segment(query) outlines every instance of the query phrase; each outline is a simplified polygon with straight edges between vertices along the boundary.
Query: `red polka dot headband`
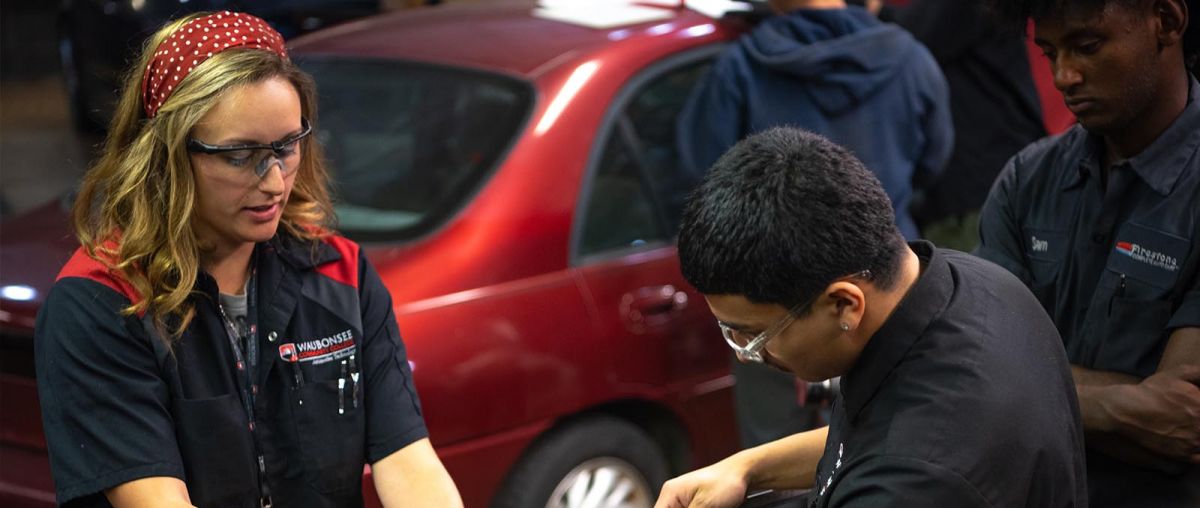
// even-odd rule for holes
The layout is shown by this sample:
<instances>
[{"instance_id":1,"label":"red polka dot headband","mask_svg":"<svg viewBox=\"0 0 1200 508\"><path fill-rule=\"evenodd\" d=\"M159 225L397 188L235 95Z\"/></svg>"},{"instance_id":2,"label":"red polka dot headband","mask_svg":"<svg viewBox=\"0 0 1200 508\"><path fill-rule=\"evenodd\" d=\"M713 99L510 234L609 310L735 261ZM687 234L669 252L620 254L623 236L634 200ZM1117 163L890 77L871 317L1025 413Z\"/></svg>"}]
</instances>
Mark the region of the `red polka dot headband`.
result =
<instances>
[{"instance_id":1,"label":"red polka dot headband","mask_svg":"<svg viewBox=\"0 0 1200 508\"><path fill-rule=\"evenodd\" d=\"M287 54L282 36L261 19L248 14L226 11L197 18L183 25L168 37L159 45L144 72L141 88L144 111L148 118L152 118L182 80L198 65L215 54L230 48L244 47L268 50L287 60Z\"/></svg>"}]
</instances>

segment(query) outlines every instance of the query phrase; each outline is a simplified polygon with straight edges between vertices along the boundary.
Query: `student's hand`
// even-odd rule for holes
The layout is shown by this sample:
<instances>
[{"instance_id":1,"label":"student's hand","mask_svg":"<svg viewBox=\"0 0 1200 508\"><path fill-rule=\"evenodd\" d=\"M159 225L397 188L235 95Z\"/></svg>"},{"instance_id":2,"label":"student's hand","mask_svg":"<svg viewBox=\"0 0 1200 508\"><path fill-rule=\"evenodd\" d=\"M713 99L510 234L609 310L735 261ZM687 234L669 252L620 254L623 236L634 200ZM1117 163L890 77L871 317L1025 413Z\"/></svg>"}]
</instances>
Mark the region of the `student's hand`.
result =
<instances>
[{"instance_id":1,"label":"student's hand","mask_svg":"<svg viewBox=\"0 0 1200 508\"><path fill-rule=\"evenodd\" d=\"M1123 386L1108 399L1107 409L1117 426L1116 431L1151 451L1171 459L1200 463L1200 385L1200 367L1192 365L1181 365L1164 370L1149 377L1137 384Z\"/></svg>"},{"instance_id":2,"label":"student's hand","mask_svg":"<svg viewBox=\"0 0 1200 508\"><path fill-rule=\"evenodd\" d=\"M748 488L746 479L747 467L737 454L720 462L675 478L665 483L654 508L736 508L743 503Z\"/></svg>"},{"instance_id":3,"label":"student's hand","mask_svg":"<svg viewBox=\"0 0 1200 508\"><path fill-rule=\"evenodd\" d=\"M884 4L883 0L865 0L865 8L872 14L878 16Z\"/></svg>"}]
</instances>

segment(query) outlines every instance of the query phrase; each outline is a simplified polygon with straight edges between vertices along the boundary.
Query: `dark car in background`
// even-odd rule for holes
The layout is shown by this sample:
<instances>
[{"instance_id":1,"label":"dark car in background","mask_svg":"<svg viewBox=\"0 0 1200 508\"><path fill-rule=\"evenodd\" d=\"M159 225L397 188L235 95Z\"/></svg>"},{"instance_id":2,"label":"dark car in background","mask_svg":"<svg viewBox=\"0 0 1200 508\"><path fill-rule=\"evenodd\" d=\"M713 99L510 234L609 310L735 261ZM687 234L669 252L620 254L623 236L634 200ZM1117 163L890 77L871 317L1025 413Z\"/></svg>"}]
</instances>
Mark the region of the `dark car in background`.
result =
<instances>
[{"instance_id":1,"label":"dark car in background","mask_svg":"<svg viewBox=\"0 0 1200 508\"><path fill-rule=\"evenodd\" d=\"M384 0L64 0L59 10L57 26L60 62L70 104L72 119L77 128L95 131L105 128L114 108L121 79L144 40L166 21L194 12L225 10L237 10L254 14L265 19L286 38L292 37L334 24L380 12Z\"/></svg>"},{"instance_id":2,"label":"dark car in background","mask_svg":"<svg viewBox=\"0 0 1200 508\"><path fill-rule=\"evenodd\" d=\"M545 9L531 2L485 3L422 8L353 21L292 40L292 57L316 78L321 106L316 135L324 144L334 177L339 231L360 242L392 295L434 445L470 507L651 506L660 484L670 476L720 459L736 449L728 350L702 297L681 278L674 243L683 196L694 182L680 170L674 140L676 117L693 87L719 52L747 26L735 18L714 19L674 4L631 7L629 22L590 23L587 13ZM65 201L46 205L0 224L0 485L1 506L51 506L53 494L38 407L32 357L33 319L60 266L75 248ZM369 504L378 505L365 475Z\"/></svg>"}]
</instances>

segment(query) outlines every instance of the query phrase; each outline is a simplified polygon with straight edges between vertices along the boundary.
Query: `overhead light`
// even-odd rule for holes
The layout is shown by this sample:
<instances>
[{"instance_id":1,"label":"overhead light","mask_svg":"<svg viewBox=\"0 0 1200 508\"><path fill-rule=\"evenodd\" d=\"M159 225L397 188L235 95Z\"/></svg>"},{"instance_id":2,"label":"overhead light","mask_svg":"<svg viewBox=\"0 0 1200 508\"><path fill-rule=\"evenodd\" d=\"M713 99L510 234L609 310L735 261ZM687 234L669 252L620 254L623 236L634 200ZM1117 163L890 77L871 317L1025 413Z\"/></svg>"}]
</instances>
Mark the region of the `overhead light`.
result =
<instances>
[{"instance_id":1,"label":"overhead light","mask_svg":"<svg viewBox=\"0 0 1200 508\"><path fill-rule=\"evenodd\" d=\"M37 297L37 291L32 287L25 285L8 285L6 286L0 287L0 298L16 301L30 301Z\"/></svg>"}]
</instances>

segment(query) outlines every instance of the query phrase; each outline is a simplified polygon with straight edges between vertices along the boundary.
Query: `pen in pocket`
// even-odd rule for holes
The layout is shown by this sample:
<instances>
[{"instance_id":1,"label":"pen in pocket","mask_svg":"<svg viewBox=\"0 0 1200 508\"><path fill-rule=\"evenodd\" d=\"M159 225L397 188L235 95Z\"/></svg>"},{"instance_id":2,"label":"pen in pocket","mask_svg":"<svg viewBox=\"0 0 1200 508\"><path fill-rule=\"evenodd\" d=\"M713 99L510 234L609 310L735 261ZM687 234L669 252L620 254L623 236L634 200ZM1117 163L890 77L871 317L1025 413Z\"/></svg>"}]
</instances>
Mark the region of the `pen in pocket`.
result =
<instances>
[{"instance_id":1,"label":"pen in pocket","mask_svg":"<svg viewBox=\"0 0 1200 508\"><path fill-rule=\"evenodd\" d=\"M298 362L292 361L289 362L291 370L293 375L294 381L294 387L298 389L302 387L304 383L303 375L300 366Z\"/></svg>"},{"instance_id":2,"label":"pen in pocket","mask_svg":"<svg viewBox=\"0 0 1200 508\"><path fill-rule=\"evenodd\" d=\"M355 362L355 355L351 355L349 358L349 365L352 388L351 394L353 407L357 408L358 404L357 402L358 396L358 386L359 372Z\"/></svg>"},{"instance_id":3,"label":"pen in pocket","mask_svg":"<svg viewBox=\"0 0 1200 508\"><path fill-rule=\"evenodd\" d=\"M341 360L341 374L338 380L338 415L344 414L344 396L347 373L347 360Z\"/></svg>"},{"instance_id":4,"label":"pen in pocket","mask_svg":"<svg viewBox=\"0 0 1200 508\"><path fill-rule=\"evenodd\" d=\"M1122 273L1120 275L1118 287L1114 291L1108 303L1108 315L1112 315L1113 302L1116 298L1124 296L1126 285L1126 275Z\"/></svg>"}]
</instances>

